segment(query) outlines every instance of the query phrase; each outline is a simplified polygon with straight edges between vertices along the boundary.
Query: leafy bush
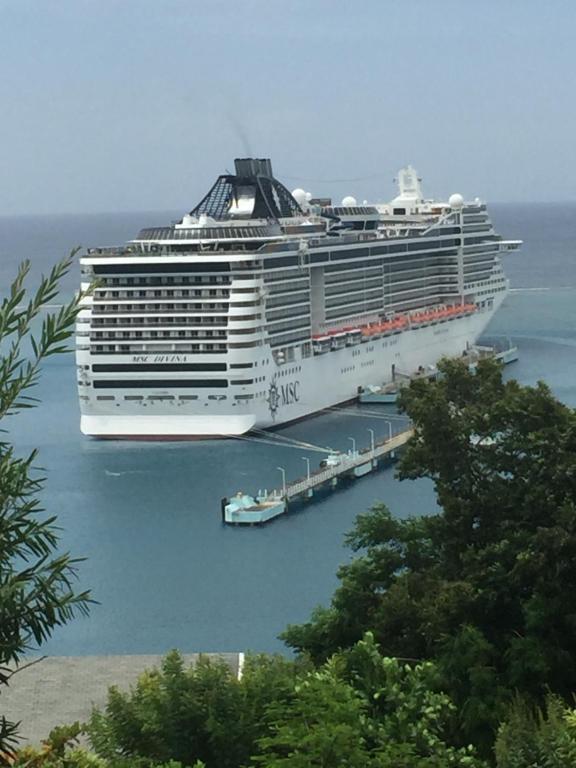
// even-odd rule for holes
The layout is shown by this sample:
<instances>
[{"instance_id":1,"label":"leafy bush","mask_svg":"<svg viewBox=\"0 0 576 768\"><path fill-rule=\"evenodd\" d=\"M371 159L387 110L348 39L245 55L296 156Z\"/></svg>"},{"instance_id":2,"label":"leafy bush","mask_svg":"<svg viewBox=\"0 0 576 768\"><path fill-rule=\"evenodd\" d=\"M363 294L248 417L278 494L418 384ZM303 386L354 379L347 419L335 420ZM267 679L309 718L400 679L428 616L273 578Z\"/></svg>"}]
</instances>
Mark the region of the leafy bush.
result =
<instances>
[{"instance_id":1,"label":"leafy bush","mask_svg":"<svg viewBox=\"0 0 576 768\"><path fill-rule=\"evenodd\" d=\"M499 728L495 749L498 768L576 768L576 711L565 706L558 697L548 696L544 712L520 700L515 703L507 720Z\"/></svg>"},{"instance_id":2,"label":"leafy bush","mask_svg":"<svg viewBox=\"0 0 576 768\"><path fill-rule=\"evenodd\" d=\"M197 664L186 669L180 654L174 650L166 656L160 668L144 673L130 692L124 693L115 688L111 688L105 711L95 711L87 727L90 740L97 753L110 760L120 754L163 762L174 759L189 767L197 760L219 768L233 768L248 763L258 738L267 733L266 709L271 702L286 701L293 696L294 683L303 665L273 656L256 656L247 659L241 681L237 680L228 665L223 661L201 656Z\"/></svg>"},{"instance_id":3,"label":"leafy bush","mask_svg":"<svg viewBox=\"0 0 576 768\"><path fill-rule=\"evenodd\" d=\"M259 740L260 754L253 762L266 768L307 768L314 765L323 766L345 765L354 768L478 768L485 764L478 759L473 747L457 748L450 745L446 738L454 708L447 696L438 690L438 677L434 665L426 663L413 666L382 656L371 634L367 635L351 649L335 655L317 670L307 673L296 687L294 700L268 708L273 724L271 735Z\"/></svg>"},{"instance_id":4,"label":"leafy bush","mask_svg":"<svg viewBox=\"0 0 576 768\"><path fill-rule=\"evenodd\" d=\"M248 765L269 768L303 768L312 765L389 768L478 768L482 765L471 748L460 749L450 746L447 736L454 708L447 696L438 690L436 670L432 664L410 666L382 656L370 634L348 651L340 652L316 669L302 661L291 661L275 656L248 657L241 680L236 680L226 663L202 657L196 666L185 670L181 655L174 651L165 658L160 669L144 673L129 694L111 688L105 711L94 713L87 729L94 751L114 766L119 754L129 761L166 762L171 759L190 767L199 759L209 768L241 768Z\"/></svg>"}]
</instances>

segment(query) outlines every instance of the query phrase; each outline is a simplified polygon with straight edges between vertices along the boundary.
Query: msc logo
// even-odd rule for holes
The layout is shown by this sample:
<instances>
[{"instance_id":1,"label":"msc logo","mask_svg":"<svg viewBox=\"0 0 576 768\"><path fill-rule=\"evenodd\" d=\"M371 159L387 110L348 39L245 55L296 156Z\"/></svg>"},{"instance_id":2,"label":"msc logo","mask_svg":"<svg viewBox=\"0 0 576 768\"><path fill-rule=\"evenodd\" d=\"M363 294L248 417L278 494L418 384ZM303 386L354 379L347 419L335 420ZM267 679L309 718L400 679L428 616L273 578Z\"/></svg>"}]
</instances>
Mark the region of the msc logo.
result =
<instances>
[{"instance_id":1,"label":"msc logo","mask_svg":"<svg viewBox=\"0 0 576 768\"><path fill-rule=\"evenodd\" d=\"M290 405L295 403L299 401L299 396L300 382L296 381L284 384L280 386L280 391L281 401L282 405Z\"/></svg>"},{"instance_id":2,"label":"msc logo","mask_svg":"<svg viewBox=\"0 0 576 768\"><path fill-rule=\"evenodd\" d=\"M278 410L281 406L291 405L299 401L300 397L300 381L288 382L284 384L278 384L275 377L269 387L267 399L269 410L273 419L275 418Z\"/></svg>"}]
</instances>

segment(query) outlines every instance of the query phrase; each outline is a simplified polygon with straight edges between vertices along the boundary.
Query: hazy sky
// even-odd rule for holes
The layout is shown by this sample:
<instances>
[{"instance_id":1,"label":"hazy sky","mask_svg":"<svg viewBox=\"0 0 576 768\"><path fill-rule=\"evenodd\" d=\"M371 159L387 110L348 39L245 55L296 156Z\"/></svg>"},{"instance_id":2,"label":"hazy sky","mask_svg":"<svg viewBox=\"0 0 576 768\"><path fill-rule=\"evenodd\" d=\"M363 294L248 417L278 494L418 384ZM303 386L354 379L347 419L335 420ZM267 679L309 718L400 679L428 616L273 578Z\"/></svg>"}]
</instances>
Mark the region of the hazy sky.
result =
<instances>
[{"instance_id":1,"label":"hazy sky","mask_svg":"<svg viewBox=\"0 0 576 768\"><path fill-rule=\"evenodd\" d=\"M288 185L339 198L346 193L375 201L392 197L395 171L409 161L420 171L429 194L443 196L455 191L492 200L576 200L576 0L183 0L0 0L0 214L102 211L191 209L219 173L232 166L235 156L271 156L277 176Z\"/></svg>"}]
</instances>

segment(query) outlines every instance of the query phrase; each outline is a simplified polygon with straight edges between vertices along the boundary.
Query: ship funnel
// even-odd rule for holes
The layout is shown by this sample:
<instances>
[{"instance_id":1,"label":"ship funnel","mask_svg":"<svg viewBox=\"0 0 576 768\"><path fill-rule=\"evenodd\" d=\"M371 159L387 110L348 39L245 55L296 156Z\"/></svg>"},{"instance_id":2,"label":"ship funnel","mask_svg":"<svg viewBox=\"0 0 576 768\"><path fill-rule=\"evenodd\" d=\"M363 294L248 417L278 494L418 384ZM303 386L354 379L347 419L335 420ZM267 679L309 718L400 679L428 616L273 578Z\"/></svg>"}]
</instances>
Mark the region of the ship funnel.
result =
<instances>
[{"instance_id":1,"label":"ship funnel","mask_svg":"<svg viewBox=\"0 0 576 768\"><path fill-rule=\"evenodd\" d=\"M274 176L270 159L246 158L236 158L235 162L235 175L229 174L221 175L210 191L190 213L193 217L204 214L217 221L228 220L273 219L288 218L301 216L303 212L299 204L290 193Z\"/></svg>"},{"instance_id":2,"label":"ship funnel","mask_svg":"<svg viewBox=\"0 0 576 768\"><path fill-rule=\"evenodd\" d=\"M270 159L242 158L238 158L234 160L236 175L240 177L267 176L265 177L273 178L273 173Z\"/></svg>"}]
</instances>

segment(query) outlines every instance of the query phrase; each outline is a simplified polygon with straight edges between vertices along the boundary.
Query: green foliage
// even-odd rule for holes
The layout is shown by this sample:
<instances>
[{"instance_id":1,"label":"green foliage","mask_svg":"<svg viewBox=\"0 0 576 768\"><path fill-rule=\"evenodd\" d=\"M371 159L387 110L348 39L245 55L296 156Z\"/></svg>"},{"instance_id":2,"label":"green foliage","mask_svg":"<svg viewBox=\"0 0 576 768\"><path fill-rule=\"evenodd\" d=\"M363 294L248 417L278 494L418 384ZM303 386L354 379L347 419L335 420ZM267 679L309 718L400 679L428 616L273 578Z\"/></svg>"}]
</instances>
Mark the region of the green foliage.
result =
<instances>
[{"instance_id":1,"label":"green foliage","mask_svg":"<svg viewBox=\"0 0 576 768\"><path fill-rule=\"evenodd\" d=\"M45 479L35 466L37 451L20 458L6 437L0 441L0 686L7 684L13 674L8 665L18 662L27 651L34 649L48 638L56 626L67 624L77 613L86 614L90 600L88 592L75 593L74 584L78 560L67 554L57 554L58 540L55 517L42 517L43 511L37 498ZM22 265L8 295L0 304L0 432L7 434L7 418L37 403L30 393L39 380L41 364L47 357L67 351L65 343L71 335L82 297L78 296L55 312L44 314L38 333L33 332L33 326L46 306L57 296L60 281L72 265L75 251L58 263L41 283L30 299L26 300L25 280L29 271L29 262ZM17 727L3 716L0 720L0 753L16 741Z\"/></svg>"},{"instance_id":2,"label":"green foliage","mask_svg":"<svg viewBox=\"0 0 576 768\"><path fill-rule=\"evenodd\" d=\"M411 666L382 656L371 634L367 635L349 650L335 655L317 670L308 673L296 687L294 700L270 707L269 713L273 722L272 734L258 741L262 754L254 758L256 764L272 768L306 768L313 765L388 768L445 768L449 766L479 768L482 764L471 747L457 749L447 743L445 733L454 709L448 697L437 690L437 674L433 664L427 663Z\"/></svg>"},{"instance_id":3,"label":"green foliage","mask_svg":"<svg viewBox=\"0 0 576 768\"><path fill-rule=\"evenodd\" d=\"M8 763L16 768L108 768L105 762L99 759L96 755L89 753L78 747L78 738L82 731L81 725L77 722L69 726L64 726L53 729L40 748L26 747L18 751Z\"/></svg>"},{"instance_id":4,"label":"green foliage","mask_svg":"<svg viewBox=\"0 0 576 768\"><path fill-rule=\"evenodd\" d=\"M288 660L281 656L260 654L246 657L241 682L242 700L241 725L246 743L246 754L253 754L257 741L270 733L271 726L269 710L271 706L289 705L295 694L295 687L304 674L313 667L304 659L296 661Z\"/></svg>"},{"instance_id":5,"label":"green foliage","mask_svg":"<svg viewBox=\"0 0 576 768\"><path fill-rule=\"evenodd\" d=\"M436 659L444 686L459 709L459 726L465 737L489 750L498 723L514 690L542 699L548 689L567 698L576 687L576 550L576 413L553 398L543 383L534 388L503 381L499 365L484 360L473 373L459 362L443 361L441 381L418 380L402 393L401 405L414 422L415 434L399 464L402 478L430 477L434 482L442 513L396 521L382 504L359 518L347 542L359 556L339 570L340 584L328 609L319 609L305 625L288 628L284 636L289 645L319 660L358 641L366 630L372 630L386 654L411 660Z\"/></svg>"},{"instance_id":6,"label":"green foliage","mask_svg":"<svg viewBox=\"0 0 576 768\"><path fill-rule=\"evenodd\" d=\"M369 757L363 733L365 729L365 703L357 692L334 674L334 670L328 667L310 674L295 687L295 696L293 701L271 705L269 713L272 724L272 734L260 740L259 747L263 754L255 757L256 764L271 768L305 768L312 765L326 766L345 765L351 768L364 768L368 763Z\"/></svg>"},{"instance_id":7,"label":"green foliage","mask_svg":"<svg viewBox=\"0 0 576 768\"><path fill-rule=\"evenodd\" d=\"M94 712L87 730L92 746L107 768L144 768L173 759L188 767L200 759L207 768L245 768L250 765L272 768L344 765L360 768L482 768L473 750L452 748L446 738L454 707L446 695L438 690L437 674L432 664L426 663L412 667L382 656L372 636L368 635L351 649L335 655L318 668L272 656L248 657L240 680L236 680L224 663L202 658L195 667L186 670L179 654L171 652L158 670L144 673L133 690L125 695L112 688L105 712Z\"/></svg>"},{"instance_id":8,"label":"green foliage","mask_svg":"<svg viewBox=\"0 0 576 768\"><path fill-rule=\"evenodd\" d=\"M241 681L237 680L225 662L201 657L196 665L186 669L181 656L175 651L167 655L160 669L146 672L130 692L123 693L114 688L110 690L105 712L93 712L88 728L91 743L99 755L112 760L118 753L161 762L174 759L189 767L198 759L210 766L221 768L244 765L249 759L257 739L268 732L266 711L271 702L287 701L293 696L294 682L298 676L301 665L276 657L256 656L247 658Z\"/></svg>"},{"instance_id":9,"label":"green foliage","mask_svg":"<svg viewBox=\"0 0 576 768\"><path fill-rule=\"evenodd\" d=\"M544 712L520 700L516 701L507 720L499 728L495 749L498 768L566 768L576 768L576 711L568 708L556 697L548 696L546 703L546 708Z\"/></svg>"},{"instance_id":10,"label":"green foliage","mask_svg":"<svg viewBox=\"0 0 576 768\"><path fill-rule=\"evenodd\" d=\"M0 754L0 766L5 764L17 768L186 768L180 763L171 759L161 764L155 763L145 758L127 758L116 755L109 760L103 758L79 746L79 737L84 734L84 727L77 721L73 725L56 727L51 732L40 748L28 747L20 749L3 762ZM206 768L202 761L196 761L191 768Z\"/></svg>"}]
</instances>

